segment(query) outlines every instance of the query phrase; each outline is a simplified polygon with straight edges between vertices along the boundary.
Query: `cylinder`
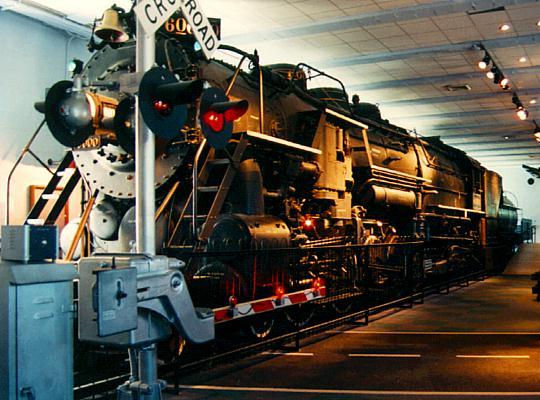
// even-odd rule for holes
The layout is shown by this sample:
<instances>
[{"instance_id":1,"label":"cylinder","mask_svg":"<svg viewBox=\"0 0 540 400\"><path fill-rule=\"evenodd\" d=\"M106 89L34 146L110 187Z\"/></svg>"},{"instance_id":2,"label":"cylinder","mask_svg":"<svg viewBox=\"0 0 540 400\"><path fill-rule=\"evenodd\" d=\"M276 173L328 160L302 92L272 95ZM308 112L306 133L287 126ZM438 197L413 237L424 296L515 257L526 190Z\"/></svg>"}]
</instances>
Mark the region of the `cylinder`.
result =
<instances>
[{"instance_id":1,"label":"cylinder","mask_svg":"<svg viewBox=\"0 0 540 400\"><path fill-rule=\"evenodd\" d=\"M220 217L216 223L208 244L209 251L227 251L278 248L287 248L290 244L290 230L283 220L277 217L268 215L253 215L231 214Z\"/></svg>"},{"instance_id":2,"label":"cylinder","mask_svg":"<svg viewBox=\"0 0 540 400\"><path fill-rule=\"evenodd\" d=\"M411 213L415 212L416 196L414 192L410 191L388 188L375 185L371 185L362 198L362 205L366 206L366 208L373 207L381 209L384 208L402 212L406 211Z\"/></svg>"}]
</instances>

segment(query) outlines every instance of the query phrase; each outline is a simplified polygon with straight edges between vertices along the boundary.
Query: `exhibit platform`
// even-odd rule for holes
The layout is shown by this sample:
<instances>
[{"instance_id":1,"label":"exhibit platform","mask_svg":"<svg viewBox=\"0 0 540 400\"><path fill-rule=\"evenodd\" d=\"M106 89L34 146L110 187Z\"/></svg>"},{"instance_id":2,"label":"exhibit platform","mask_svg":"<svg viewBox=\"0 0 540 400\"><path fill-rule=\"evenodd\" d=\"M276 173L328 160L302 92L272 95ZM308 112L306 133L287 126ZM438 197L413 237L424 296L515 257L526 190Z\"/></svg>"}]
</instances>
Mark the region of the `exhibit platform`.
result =
<instances>
[{"instance_id":1,"label":"exhibit platform","mask_svg":"<svg viewBox=\"0 0 540 400\"><path fill-rule=\"evenodd\" d=\"M423 304L407 310L397 309L375 316L369 325L330 331L307 340L298 352L269 351L235 363L180 378L180 395L167 394L165 399L359 399L539 399L540 392L540 304L531 293L530 271L536 271L540 258L540 245L523 244L505 274L493 277L466 287L453 289L447 294L432 296Z\"/></svg>"}]
</instances>

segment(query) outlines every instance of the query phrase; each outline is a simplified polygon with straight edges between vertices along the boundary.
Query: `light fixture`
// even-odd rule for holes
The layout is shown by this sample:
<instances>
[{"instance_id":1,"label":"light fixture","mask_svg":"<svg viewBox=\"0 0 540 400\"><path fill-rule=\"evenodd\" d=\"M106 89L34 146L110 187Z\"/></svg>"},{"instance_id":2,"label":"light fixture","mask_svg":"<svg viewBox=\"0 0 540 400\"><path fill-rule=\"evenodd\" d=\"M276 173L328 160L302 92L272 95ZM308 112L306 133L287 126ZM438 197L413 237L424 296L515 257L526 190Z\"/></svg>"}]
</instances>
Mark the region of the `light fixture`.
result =
<instances>
[{"instance_id":1,"label":"light fixture","mask_svg":"<svg viewBox=\"0 0 540 400\"><path fill-rule=\"evenodd\" d=\"M528 59L524 56L521 57L517 60L522 63L526 62L527 60Z\"/></svg>"},{"instance_id":2,"label":"light fixture","mask_svg":"<svg viewBox=\"0 0 540 400\"><path fill-rule=\"evenodd\" d=\"M525 108L521 107L517 109L516 114L520 120L526 120L529 114L527 110Z\"/></svg>"},{"instance_id":3,"label":"light fixture","mask_svg":"<svg viewBox=\"0 0 540 400\"><path fill-rule=\"evenodd\" d=\"M540 140L540 126L537 124L536 120L533 120L534 124L535 124L534 135L537 139L538 140Z\"/></svg>"},{"instance_id":4,"label":"light fixture","mask_svg":"<svg viewBox=\"0 0 540 400\"><path fill-rule=\"evenodd\" d=\"M486 73L486 75L489 79L493 79L495 75L496 69L495 67L492 67L491 70Z\"/></svg>"},{"instance_id":5,"label":"light fixture","mask_svg":"<svg viewBox=\"0 0 540 400\"><path fill-rule=\"evenodd\" d=\"M529 104L536 104L537 102L537 100L535 99L531 99L529 102Z\"/></svg>"},{"instance_id":6,"label":"light fixture","mask_svg":"<svg viewBox=\"0 0 540 400\"><path fill-rule=\"evenodd\" d=\"M509 140L510 138L510 136L506 135L502 137L506 140Z\"/></svg>"},{"instance_id":7,"label":"light fixture","mask_svg":"<svg viewBox=\"0 0 540 400\"><path fill-rule=\"evenodd\" d=\"M83 70L83 65L84 65L83 61L80 60L75 58L68 64L68 71L72 73L73 76L76 75L80 74Z\"/></svg>"},{"instance_id":8,"label":"light fixture","mask_svg":"<svg viewBox=\"0 0 540 400\"><path fill-rule=\"evenodd\" d=\"M511 24L506 23L502 24L499 28L499 30L504 32L510 30L511 26L509 25Z\"/></svg>"},{"instance_id":9,"label":"light fixture","mask_svg":"<svg viewBox=\"0 0 540 400\"><path fill-rule=\"evenodd\" d=\"M538 20L536 24L539 28L540 26L540 20Z\"/></svg>"},{"instance_id":10,"label":"light fixture","mask_svg":"<svg viewBox=\"0 0 540 400\"><path fill-rule=\"evenodd\" d=\"M509 79L505 77L502 74L502 78L500 82L499 81L499 85L503 88L507 87L508 85L509 87Z\"/></svg>"},{"instance_id":11,"label":"light fixture","mask_svg":"<svg viewBox=\"0 0 540 400\"><path fill-rule=\"evenodd\" d=\"M491 59L487 52L485 52L483 59L478 62L478 67L483 70L487 68L491 61Z\"/></svg>"},{"instance_id":12,"label":"light fixture","mask_svg":"<svg viewBox=\"0 0 540 400\"><path fill-rule=\"evenodd\" d=\"M517 109L516 112L517 117L521 120L526 120L529 114L527 110L525 109L516 92L514 92L512 97L512 101L514 105L515 105Z\"/></svg>"},{"instance_id":13,"label":"light fixture","mask_svg":"<svg viewBox=\"0 0 540 400\"><path fill-rule=\"evenodd\" d=\"M498 84L500 83L503 78L503 77L502 73L498 70L497 69L494 73L493 83Z\"/></svg>"}]
</instances>

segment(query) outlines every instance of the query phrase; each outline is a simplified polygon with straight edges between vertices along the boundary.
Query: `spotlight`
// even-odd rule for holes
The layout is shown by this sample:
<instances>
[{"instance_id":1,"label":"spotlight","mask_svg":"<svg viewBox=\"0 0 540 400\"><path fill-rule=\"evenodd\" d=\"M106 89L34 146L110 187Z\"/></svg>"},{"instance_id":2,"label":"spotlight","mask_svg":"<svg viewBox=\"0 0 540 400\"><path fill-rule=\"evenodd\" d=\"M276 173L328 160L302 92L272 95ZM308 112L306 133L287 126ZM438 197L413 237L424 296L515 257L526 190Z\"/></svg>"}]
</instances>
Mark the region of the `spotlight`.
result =
<instances>
[{"instance_id":1,"label":"spotlight","mask_svg":"<svg viewBox=\"0 0 540 400\"><path fill-rule=\"evenodd\" d=\"M512 98L512 103L516 106L517 110L516 109L516 114L520 120L526 120L529 114L527 110L525 109L516 92L514 92Z\"/></svg>"},{"instance_id":2,"label":"spotlight","mask_svg":"<svg viewBox=\"0 0 540 400\"><path fill-rule=\"evenodd\" d=\"M502 73L498 70L497 69L494 73L493 83L498 84L500 83L503 78L503 77Z\"/></svg>"},{"instance_id":3,"label":"spotlight","mask_svg":"<svg viewBox=\"0 0 540 400\"><path fill-rule=\"evenodd\" d=\"M521 106L517 109L516 114L520 120L526 120L529 114L527 110Z\"/></svg>"},{"instance_id":4,"label":"spotlight","mask_svg":"<svg viewBox=\"0 0 540 400\"><path fill-rule=\"evenodd\" d=\"M506 23L502 24L499 28L499 30L504 32L510 30L511 26L509 25L511 24Z\"/></svg>"},{"instance_id":5,"label":"spotlight","mask_svg":"<svg viewBox=\"0 0 540 400\"><path fill-rule=\"evenodd\" d=\"M508 90L509 86L509 79L503 76L499 83L500 87L504 90Z\"/></svg>"},{"instance_id":6,"label":"spotlight","mask_svg":"<svg viewBox=\"0 0 540 400\"><path fill-rule=\"evenodd\" d=\"M483 58L483 59L478 62L478 67L483 70L485 70L488 66L490 64L491 60L489 56L486 52Z\"/></svg>"},{"instance_id":7,"label":"spotlight","mask_svg":"<svg viewBox=\"0 0 540 400\"><path fill-rule=\"evenodd\" d=\"M540 26L540 20L539 21L538 20L536 24L539 28Z\"/></svg>"},{"instance_id":8,"label":"spotlight","mask_svg":"<svg viewBox=\"0 0 540 400\"><path fill-rule=\"evenodd\" d=\"M536 104L537 102L537 100L536 99L532 99L528 102L531 104Z\"/></svg>"},{"instance_id":9,"label":"spotlight","mask_svg":"<svg viewBox=\"0 0 540 400\"><path fill-rule=\"evenodd\" d=\"M535 125L534 136L538 139L536 140L540 140L540 127L537 123L536 120L533 121Z\"/></svg>"},{"instance_id":10,"label":"spotlight","mask_svg":"<svg viewBox=\"0 0 540 400\"><path fill-rule=\"evenodd\" d=\"M496 69L495 67L492 67L491 70L486 73L486 76L490 79L494 79L495 75Z\"/></svg>"},{"instance_id":11,"label":"spotlight","mask_svg":"<svg viewBox=\"0 0 540 400\"><path fill-rule=\"evenodd\" d=\"M524 56L521 57L517 60L521 63L523 63L527 61L527 58Z\"/></svg>"}]
</instances>

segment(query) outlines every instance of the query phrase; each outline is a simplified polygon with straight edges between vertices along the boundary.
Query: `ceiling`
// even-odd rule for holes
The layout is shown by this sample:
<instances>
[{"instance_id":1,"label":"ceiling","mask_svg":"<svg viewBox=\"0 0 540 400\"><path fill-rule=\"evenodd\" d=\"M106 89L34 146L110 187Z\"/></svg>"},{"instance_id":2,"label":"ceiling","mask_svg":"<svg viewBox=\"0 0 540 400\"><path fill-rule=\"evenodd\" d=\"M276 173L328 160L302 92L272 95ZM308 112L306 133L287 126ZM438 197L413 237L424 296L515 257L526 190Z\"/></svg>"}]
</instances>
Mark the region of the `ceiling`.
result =
<instances>
[{"instance_id":1,"label":"ceiling","mask_svg":"<svg viewBox=\"0 0 540 400\"><path fill-rule=\"evenodd\" d=\"M463 150L489 168L527 164L540 166L540 144L534 139L535 117L540 125L540 2L535 0L299 0L200 0L207 16L222 18L222 42L248 50L258 50L264 63L284 62L288 63L305 62L342 80L350 95L357 93L362 101L378 103L384 118L424 136L441 136L445 142ZM54 18L74 27L71 32L88 32L82 24L90 24L112 2L103 0L88 2L60 0L38 0L39 4L59 12ZM510 79L510 90L505 91L493 83L476 65L485 53L477 48L480 43L486 48L503 74ZM35 8L35 3L25 0L0 0L0 5L22 13L22 7ZM522 121L517 118L512 98L514 91L529 112L528 120ZM446 85L468 85L470 90L447 91ZM129 8L131 1L117 0L118 5ZM506 32L498 29L505 23L511 27Z\"/></svg>"}]
</instances>

